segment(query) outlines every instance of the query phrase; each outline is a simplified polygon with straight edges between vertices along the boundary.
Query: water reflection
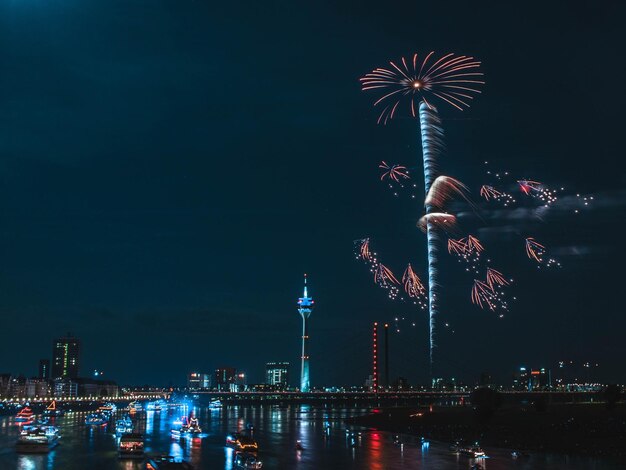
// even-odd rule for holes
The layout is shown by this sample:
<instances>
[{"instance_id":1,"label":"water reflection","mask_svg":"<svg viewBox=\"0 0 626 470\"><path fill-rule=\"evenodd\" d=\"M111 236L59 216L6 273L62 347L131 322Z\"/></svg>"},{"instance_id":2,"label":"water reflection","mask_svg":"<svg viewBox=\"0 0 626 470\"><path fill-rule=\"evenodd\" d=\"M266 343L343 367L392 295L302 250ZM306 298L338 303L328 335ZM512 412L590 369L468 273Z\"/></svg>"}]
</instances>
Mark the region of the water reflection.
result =
<instances>
[{"instance_id":1,"label":"water reflection","mask_svg":"<svg viewBox=\"0 0 626 470\"><path fill-rule=\"evenodd\" d=\"M150 453L172 455L177 460L189 460L197 469L208 468L234 470L234 450L225 446L225 437L229 432L251 430L260 446L259 457L264 463L264 468L309 469L353 469L392 470L408 468L468 470L476 461L450 452L447 445L434 442L425 445L419 438L404 437L395 442L388 433L349 428L344 421L349 417L362 414L368 411L357 407L334 408L321 406L231 406L210 410L200 402L194 405L137 413L132 418L137 430L146 434L146 448ZM67 413L56 422L62 433L61 445L47 455L19 455L12 449L20 429L7 417L0 417L0 469L37 470L82 470L89 468L136 470L144 468L141 462L118 461L114 422L107 428L87 428L84 423L86 413ZM609 470L619 467L597 459L567 459L563 457L534 455L522 462L513 462L507 450L487 449L491 459L481 461L482 468L493 470L507 470L513 467L536 470L586 469ZM202 438L172 440L170 434L174 421L181 416L188 416L191 411L197 415L204 433ZM301 441L303 450L296 450L297 439ZM118 418L124 417L124 412L118 412Z\"/></svg>"}]
</instances>

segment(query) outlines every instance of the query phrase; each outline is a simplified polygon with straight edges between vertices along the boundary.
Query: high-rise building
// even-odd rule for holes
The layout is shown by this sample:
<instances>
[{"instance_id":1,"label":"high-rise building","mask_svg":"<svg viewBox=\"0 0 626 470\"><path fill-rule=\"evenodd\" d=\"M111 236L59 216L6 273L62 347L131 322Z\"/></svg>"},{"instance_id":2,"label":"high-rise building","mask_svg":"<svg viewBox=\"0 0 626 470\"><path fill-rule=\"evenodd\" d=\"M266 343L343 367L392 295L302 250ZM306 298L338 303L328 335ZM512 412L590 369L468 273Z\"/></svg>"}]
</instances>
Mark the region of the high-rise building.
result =
<instances>
[{"instance_id":1,"label":"high-rise building","mask_svg":"<svg viewBox=\"0 0 626 470\"><path fill-rule=\"evenodd\" d=\"M310 387L309 362L308 339L309 341L308 326L308 319L313 311L314 300L310 297L308 297L307 288L307 277L305 273L304 280L304 290L303 297L298 299L298 311L302 318L302 343L301 366L301 370L300 391L305 392L310 392Z\"/></svg>"},{"instance_id":2,"label":"high-rise building","mask_svg":"<svg viewBox=\"0 0 626 470\"><path fill-rule=\"evenodd\" d=\"M289 384L288 376L289 362L270 362L266 364L266 383L281 389L287 388Z\"/></svg>"},{"instance_id":3,"label":"high-rise building","mask_svg":"<svg viewBox=\"0 0 626 470\"><path fill-rule=\"evenodd\" d=\"M544 368L534 369L524 367L520 367L519 372L514 377L513 384L513 388L517 390L524 390L528 391L539 390L543 390L551 387L550 372Z\"/></svg>"},{"instance_id":4,"label":"high-rise building","mask_svg":"<svg viewBox=\"0 0 626 470\"><path fill-rule=\"evenodd\" d=\"M50 363L49 359L40 359L39 363L39 367L38 378L43 379L49 379L50 377Z\"/></svg>"},{"instance_id":5,"label":"high-rise building","mask_svg":"<svg viewBox=\"0 0 626 470\"><path fill-rule=\"evenodd\" d=\"M230 384L234 384L236 381L236 372L235 368L229 367L220 367L215 370L215 385L220 389L224 389L228 390L230 388Z\"/></svg>"},{"instance_id":6,"label":"high-rise building","mask_svg":"<svg viewBox=\"0 0 626 470\"><path fill-rule=\"evenodd\" d=\"M211 387L211 378L210 374L194 372L188 373L187 383L187 387L191 389L206 389Z\"/></svg>"},{"instance_id":7,"label":"high-rise building","mask_svg":"<svg viewBox=\"0 0 626 470\"><path fill-rule=\"evenodd\" d=\"M51 374L51 378L78 378L80 342L81 341L69 334L67 336L54 340L53 347L53 358Z\"/></svg>"}]
</instances>

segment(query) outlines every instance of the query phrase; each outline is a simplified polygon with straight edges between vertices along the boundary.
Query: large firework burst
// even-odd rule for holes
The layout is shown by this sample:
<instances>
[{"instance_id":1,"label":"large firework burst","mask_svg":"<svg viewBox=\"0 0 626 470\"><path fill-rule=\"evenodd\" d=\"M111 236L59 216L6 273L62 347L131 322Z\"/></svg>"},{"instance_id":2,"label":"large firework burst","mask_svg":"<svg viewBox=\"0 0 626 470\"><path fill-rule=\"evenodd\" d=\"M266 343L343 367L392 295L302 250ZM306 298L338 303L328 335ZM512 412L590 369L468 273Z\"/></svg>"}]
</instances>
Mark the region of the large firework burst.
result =
<instances>
[{"instance_id":1,"label":"large firework burst","mask_svg":"<svg viewBox=\"0 0 626 470\"><path fill-rule=\"evenodd\" d=\"M376 101L375 105L381 104L385 106L380 114L378 121L385 123L394 117L401 103L406 100L412 117L417 117L416 102L423 101L429 108L433 108L426 97L435 97L446 102L461 111L464 107L468 107L475 94L481 93L477 87L485 83L481 80L483 73L479 70L480 62L469 56L457 56L451 52L435 60L434 52L430 52L423 60L418 60L418 54L414 54L412 60L408 61L403 57L397 64L390 60L391 68L377 68L360 79L364 90L380 89L386 93Z\"/></svg>"},{"instance_id":2,"label":"large firework burst","mask_svg":"<svg viewBox=\"0 0 626 470\"><path fill-rule=\"evenodd\" d=\"M428 199L429 191L436 181L438 170L438 160L444 150L443 129L437 110L428 100L434 97L460 110L467 107L475 94L480 93L479 86L484 83L481 79L483 75L479 68L481 63L470 56L457 56L451 53L442 56L438 59L434 59L434 51L425 56L423 60L418 61L418 55L414 54L409 64L404 57L398 64L390 61L391 68L377 68L360 79L364 90L379 90L384 93L374 104L376 106L382 103L384 107L377 122L385 124L394 117L401 103L406 103L412 117L419 117L426 199L425 212L418 225L426 232L428 256L428 295L431 375L433 373L436 317L438 313L438 294L437 269L440 240L439 233L442 228L449 229L455 220L453 215L438 212L434 198Z\"/></svg>"}]
</instances>

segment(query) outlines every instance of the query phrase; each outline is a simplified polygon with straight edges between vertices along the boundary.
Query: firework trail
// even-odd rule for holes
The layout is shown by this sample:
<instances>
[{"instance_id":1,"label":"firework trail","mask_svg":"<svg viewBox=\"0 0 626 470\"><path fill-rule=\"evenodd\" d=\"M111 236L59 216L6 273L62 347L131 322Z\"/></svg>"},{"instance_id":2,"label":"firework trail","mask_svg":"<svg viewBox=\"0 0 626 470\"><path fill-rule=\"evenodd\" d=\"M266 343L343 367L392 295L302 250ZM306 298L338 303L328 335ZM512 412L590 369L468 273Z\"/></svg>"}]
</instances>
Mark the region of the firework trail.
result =
<instances>
[{"instance_id":1,"label":"firework trail","mask_svg":"<svg viewBox=\"0 0 626 470\"><path fill-rule=\"evenodd\" d=\"M374 280L376 284L385 289L388 290L388 294L391 299L396 299L399 293L399 288L397 287L400 283L396 278L391 270L381 263L379 263L376 268L374 272Z\"/></svg>"},{"instance_id":2,"label":"firework trail","mask_svg":"<svg viewBox=\"0 0 626 470\"><path fill-rule=\"evenodd\" d=\"M534 181L528 180L518 180L517 182L521 191L526 195L538 198L544 205L546 208L552 204L558 200L557 191L545 187L542 183Z\"/></svg>"},{"instance_id":3,"label":"firework trail","mask_svg":"<svg viewBox=\"0 0 626 470\"><path fill-rule=\"evenodd\" d=\"M508 302L503 287L509 285L512 280L507 281L501 273L491 268L487 269L486 281L474 280L474 284L471 291L471 302L482 308L488 307L491 311L501 310L508 311ZM504 315L500 314L500 319Z\"/></svg>"},{"instance_id":4,"label":"firework trail","mask_svg":"<svg viewBox=\"0 0 626 470\"><path fill-rule=\"evenodd\" d=\"M364 239L358 240L359 241L355 242L360 244L359 249L359 256L362 260L367 261L371 261L372 259L372 254L370 251L370 241L369 237Z\"/></svg>"},{"instance_id":5,"label":"firework trail","mask_svg":"<svg viewBox=\"0 0 626 470\"><path fill-rule=\"evenodd\" d=\"M481 253L485 250L481 243L476 237L470 235L467 237L456 240L451 238L448 241L448 252L452 255L459 257L459 262L464 262L468 264L466 271L472 271L477 274L478 272L481 257Z\"/></svg>"},{"instance_id":6,"label":"firework trail","mask_svg":"<svg viewBox=\"0 0 626 470\"><path fill-rule=\"evenodd\" d=\"M448 201L452 200L456 196L463 198L471 205L474 206L469 196L469 189L461 182L449 176L438 176L432 184L427 194L425 201L425 206L431 206L440 209L444 207Z\"/></svg>"},{"instance_id":7,"label":"firework trail","mask_svg":"<svg viewBox=\"0 0 626 470\"><path fill-rule=\"evenodd\" d=\"M444 148L443 130L437 109L428 101L431 97L439 99L460 110L469 106L469 101L481 91L477 88L484 83L481 79L483 75L479 68L481 63L472 57L447 54L435 60L431 51L418 66L418 55L415 53L409 65L403 57L399 66L390 61L391 69L378 67L361 79L362 89L380 91L384 93L373 105L384 104L377 122L385 124L394 117L401 102L405 102L413 118L419 115L426 198L436 177L437 161ZM443 219L434 215L436 208L429 204L425 204L426 216L420 220L419 224L426 232L428 255L428 284L430 357L431 373L434 377L434 358L436 318L438 313L438 294L437 269L440 240L437 222ZM416 113L416 102L420 104Z\"/></svg>"},{"instance_id":8,"label":"firework trail","mask_svg":"<svg viewBox=\"0 0 626 470\"><path fill-rule=\"evenodd\" d=\"M389 189L393 190L393 196L399 196L397 187L404 189L406 184L406 180L410 179L409 171L406 167L398 164L389 164L382 160L378 167L383 171L380 178L381 181L387 181ZM415 188L416 184L409 184L411 189ZM411 198L415 199L415 194L411 194Z\"/></svg>"},{"instance_id":9,"label":"firework trail","mask_svg":"<svg viewBox=\"0 0 626 470\"><path fill-rule=\"evenodd\" d=\"M411 264L409 263L402 277L402 281L405 291L409 297L415 300L415 303L420 305L423 310L426 306L425 299L427 298L425 289L421 281L417 275L413 270Z\"/></svg>"},{"instance_id":10,"label":"firework trail","mask_svg":"<svg viewBox=\"0 0 626 470\"><path fill-rule=\"evenodd\" d=\"M434 109L427 99L434 97L442 100L460 110L468 106L474 95L480 93L478 86L485 83L481 79L483 75L479 70L480 62L471 57L447 54L436 60L433 58L434 52L430 52L422 61L418 61L418 54L414 54L412 60L407 61L403 56L398 64L390 62L391 68L377 68L360 79L363 90L381 90L386 93L373 104L376 106L382 103L384 107L379 115L378 123L386 124L388 120L393 118L402 102L406 102L412 116L417 118L416 103L423 102L430 109Z\"/></svg>"},{"instance_id":11,"label":"firework trail","mask_svg":"<svg viewBox=\"0 0 626 470\"><path fill-rule=\"evenodd\" d=\"M492 186L488 185L483 185L480 190L480 195L485 198L486 201L494 200L502 203L506 207L511 204L515 203L514 197L510 194L506 192L497 189Z\"/></svg>"},{"instance_id":12,"label":"firework trail","mask_svg":"<svg viewBox=\"0 0 626 470\"><path fill-rule=\"evenodd\" d=\"M561 265L556 259L548 257L546 260L545 256L547 252L546 247L538 242L534 238L530 237L525 239L525 247L527 255L529 258L537 262L539 265L543 265L547 267L561 267Z\"/></svg>"},{"instance_id":13,"label":"firework trail","mask_svg":"<svg viewBox=\"0 0 626 470\"><path fill-rule=\"evenodd\" d=\"M466 243L463 238L458 240L450 239L448 241L448 252L451 254L455 254L459 256L464 256L467 249Z\"/></svg>"},{"instance_id":14,"label":"firework trail","mask_svg":"<svg viewBox=\"0 0 626 470\"><path fill-rule=\"evenodd\" d=\"M430 212L420 218L417 225L423 232L427 233L430 227L440 229L447 232L454 231L456 227L456 215L437 212Z\"/></svg>"},{"instance_id":15,"label":"firework trail","mask_svg":"<svg viewBox=\"0 0 626 470\"><path fill-rule=\"evenodd\" d=\"M496 286L505 286L510 284L504 277L501 273L492 268L487 268L486 280L488 285L493 288Z\"/></svg>"},{"instance_id":16,"label":"firework trail","mask_svg":"<svg viewBox=\"0 0 626 470\"><path fill-rule=\"evenodd\" d=\"M400 290L398 286L400 283L391 270L379 261L376 253L370 250L370 238L364 238L354 241L355 247L355 257L365 262L369 267L374 278L374 282L380 287L386 290L389 298L394 300L398 297Z\"/></svg>"},{"instance_id":17,"label":"firework trail","mask_svg":"<svg viewBox=\"0 0 626 470\"><path fill-rule=\"evenodd\" d=\"M385 161L381 161L378 167L384 170L381 176L381 181L388 179L399 182L403 179L410 179L407 168L398 164L389 165Z\"/></svg>"}]
</instances>

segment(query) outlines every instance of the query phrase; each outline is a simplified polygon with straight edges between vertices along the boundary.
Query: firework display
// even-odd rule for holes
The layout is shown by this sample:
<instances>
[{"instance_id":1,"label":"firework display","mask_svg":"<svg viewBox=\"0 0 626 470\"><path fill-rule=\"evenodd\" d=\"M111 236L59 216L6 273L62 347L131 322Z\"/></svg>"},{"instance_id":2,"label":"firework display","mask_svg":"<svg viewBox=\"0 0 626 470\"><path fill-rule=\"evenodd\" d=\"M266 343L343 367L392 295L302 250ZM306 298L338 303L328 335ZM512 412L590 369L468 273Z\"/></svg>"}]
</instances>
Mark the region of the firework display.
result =
<instances>
[{"instance_id":1,"label":"firework display","mask_svg":"<svg viewBox=\"0 0 626 470\"><path fill-rule=\"evenodd\" d=\"M406 167L396 164L389 165L385 161L381 161L378 167L384 170L380 178L381 181L387 179L399 182L403 179L409 179L410 177L406 168Z\"/></svg>"},{"instance_id":2,"label":"firework display","mask_svg":"<svg viewBox=\"0 0 626 470\"><path fill-rule=\"evenodd\" d=\"M550 257L546 257L547 250L545 246L538 242L534 238L530 237L525 239L525 247L527 256L538 263L538 268L542 265L546 267L561 267L561 264L555 259Z\"/></svg>"},{"instance_id":3,"label":"firework display","mask_svg":"<svg viewBox=\"0 0 626 470\"><path fill-rule=\"evenodd\" d=\"M435 98L453 106L460 110L467 107L476 94L480 93L478 86L485 83L481 79L483 75L479 68L481 63L472 57L464 56L457 56L451 53L445 55L437 59L433 58L435 52L431 52L422 60L418 60L418 54L414 54L411 60L407 60L403 57L397 64L390 60L391 67L375 69L361 78L362 90L376 90L381 89L385 93L374 104L384 106L378 118L378 123L386 124L389 119L393 119L402 103L405 103L412 117L417 117L417 106L421 101L430 109L434 109L428 99Z\"/></svg>"},{"instance_id":4,"label":"firework display","mask_svg":"<svg viewBox=\"0 0 626 470\"><path fill-rule=\"evenodd\" d=\"M461 110L466 107L476 94L480 93L479 86L483 84L480 62L469 56L458 56L450 53L434 59L434 52L430 52L420 61L416 53L410 62L403 57L399 63L390 62L391 68L377 68L360 79L364 91L379 91L384 94L375 101L374 106L382 104L383 108L377 122L385 124L394 117L401 103L409 110L412 117L419 118L425 189L425 215L419 220L418 225L426 234L428 259L428 300L431 373L433 368L434 360L436 319L438 312L438 255L440 244L440 233L442 229L448 232L454 229L456 219L454 215L441 212L441 208L449 196L449 192L461 192L464 188L453 179L443 179L435 185L437 174L438 162L444 150L443 127L437 110L429 101L432 97ZM428 197L432 188L434 192Z\"/></svg>"},{"instance_id":5,"label":"firework display","mask_svg":"<svg viewBox=\"0 0 626 470\"><path fill-rule=\"evenodd\" d=\"M481 225L505 215L502 209L522 206L520 211L511 215L511 221L523 220L526 214L541 220L547 209L558 204L564 188L554 189L541 182L526 178L513 179L510 171L486 171L492 181L479 185L476 192L483 201L479 206L473 202L470 188L457 179L440 173L440 161L445 151L443 126L435 102L448 104L459 110L469 107L471 100L480 92L479 87L484 83L479 61L469 56L444 55L437 58L433 52L420 59L416 53L410 60L403 58L383 68L377 68L360 79L363 91L379 92L374 104L380 111L377 123L386 124L401 113L418 119L419 123L425 191L424 211L416 224L426 236L428 279L423 284L409 263L400 283L390 270L381 264L369 253L369 239L361 240L359 258L369 263L376 282L388 291L391 298L402 297L397 286L401 284L407 297L428 308L431 374L435 364L436 333L441 285L439 281L439 255L444 233L447 239L447 252L466 265L465 271L477 276L472 285L470 299L475 306L498 313L501 318L509 306L509 299L516 300L506 292L512 288L513 280L491 266L491 260L482 254L488 249L475 235L462 232L460 218L469 214L458 211L459 204L469 206ZM415 188L414 174L409 175L407 167L382 161L379 166L382 171L380 179L394 189L411 178ZM546 247L529 236L525 241L526 255L540 267L561 266L556 260L548 256ZM593 198L576 195L576 199L568 196L566 207L587 207ZM518 228L510 223L501 228L514 237L522 237ZM499 204L500 209L488 210L490 204Z\"/></svg>"}]
</instances>

